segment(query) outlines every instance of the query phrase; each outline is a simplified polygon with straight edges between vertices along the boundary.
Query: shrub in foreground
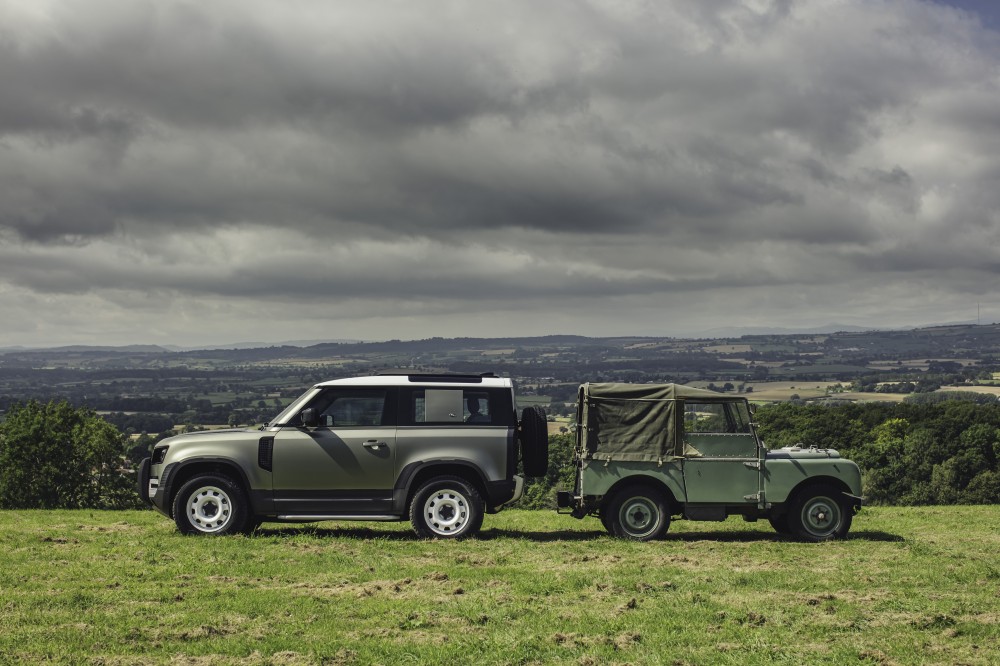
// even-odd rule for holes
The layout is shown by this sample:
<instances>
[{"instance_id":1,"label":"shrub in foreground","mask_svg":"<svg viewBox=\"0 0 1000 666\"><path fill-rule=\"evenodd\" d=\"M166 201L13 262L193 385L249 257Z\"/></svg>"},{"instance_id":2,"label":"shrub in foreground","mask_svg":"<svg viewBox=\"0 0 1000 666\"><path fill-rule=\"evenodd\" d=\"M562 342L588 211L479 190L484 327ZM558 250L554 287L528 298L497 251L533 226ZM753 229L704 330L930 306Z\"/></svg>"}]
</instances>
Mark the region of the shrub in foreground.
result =
<instances>
[{"instance_id":1,"label":"shrub in foreground","mask_svg":"<svg viewBox=\"0 0 1000 666\"><path fill-rule=\"evenodd\" d=\"M65 402L31 402L13 405L0 427L0 509L108 508L134 508L138 500L133 488L134 475L124 467L124 437L119 431L89 408L76 408Z\"/></svg>"}]
</instances>

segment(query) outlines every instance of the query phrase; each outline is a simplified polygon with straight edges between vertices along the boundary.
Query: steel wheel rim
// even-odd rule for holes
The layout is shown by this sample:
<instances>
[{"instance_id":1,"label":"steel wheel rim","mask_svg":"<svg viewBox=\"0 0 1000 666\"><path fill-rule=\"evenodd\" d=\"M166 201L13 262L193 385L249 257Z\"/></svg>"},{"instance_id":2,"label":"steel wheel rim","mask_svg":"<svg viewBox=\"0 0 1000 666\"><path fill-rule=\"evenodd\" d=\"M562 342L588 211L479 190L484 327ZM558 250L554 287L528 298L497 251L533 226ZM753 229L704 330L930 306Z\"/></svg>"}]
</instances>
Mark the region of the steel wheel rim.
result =
<instances>
[{"instance_id":1,"label":"steel wheel rim","mask_svg":"<svg viewBox=\"0 0 1000 666\"><path fill-rule=\"evenodd\" d=\"M463 494L453 489L442 489L432 493L425 502L423 512L428 527L433 533L443 536L452 536L462 531L467 526L469 515L469 502Z\"/></svg>"},{"instance_id":2,"label":"steel wheel rim","mask_svg":"<svg viewBox=\"0 0 1000 666\"><path fill-rule=\"evenodd\" d=\"M658 520L658 511L653 502L643 496L630 499L623 504L619 514L621 523L629 534L639 537L645 536L654 530Z\"/></svg>"},{"instance_id":3,"label":"steel wheel rim","mask_svg":"<svg viewBox=\"0 0 1000 666\"><path fill-rule=\"evenodd\" d=\"M228 524L232 517L233 507L229 495L223 490L215 486L206 486L197 489L190 495L187 503L188 519L191 525L200 532L207 533L214 533L223 530Z\"/></svg>"},{"instance_id":4,"label":"steel wheel rim","mask_svg":"<svg viewBox=\"0 0 1000 666\"><path fill-rule=\"evenodd\" d=\"M802 511L802 524L808 533L817 537L824 537L835 533L841 522L841 509L838 503L827 497L816 497L806 503Z\"/></svg>"}]
</instances>

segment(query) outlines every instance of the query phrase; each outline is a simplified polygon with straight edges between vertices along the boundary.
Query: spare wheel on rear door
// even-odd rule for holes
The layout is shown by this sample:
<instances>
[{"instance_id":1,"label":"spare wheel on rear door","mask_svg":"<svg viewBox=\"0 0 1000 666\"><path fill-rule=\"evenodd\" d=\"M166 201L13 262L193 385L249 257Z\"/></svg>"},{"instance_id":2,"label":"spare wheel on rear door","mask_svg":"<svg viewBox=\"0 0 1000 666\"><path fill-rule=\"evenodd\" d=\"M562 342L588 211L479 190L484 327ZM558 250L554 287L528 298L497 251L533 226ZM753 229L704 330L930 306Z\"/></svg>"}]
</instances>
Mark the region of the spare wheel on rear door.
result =
<instances>
[{"instance_id":1,"label":"spare wheel on rear door","mask_svg":"<svg viewBox=\"0 0 1000 666\"><path fill-rule=\"evenodd\" d=\"M546 474L548 466L548 431L545 413L543 408L538 406L530 406L523 409L518 431L518 435L524 472L529 477L540 477Z\"/></svg>"}]
</instances>

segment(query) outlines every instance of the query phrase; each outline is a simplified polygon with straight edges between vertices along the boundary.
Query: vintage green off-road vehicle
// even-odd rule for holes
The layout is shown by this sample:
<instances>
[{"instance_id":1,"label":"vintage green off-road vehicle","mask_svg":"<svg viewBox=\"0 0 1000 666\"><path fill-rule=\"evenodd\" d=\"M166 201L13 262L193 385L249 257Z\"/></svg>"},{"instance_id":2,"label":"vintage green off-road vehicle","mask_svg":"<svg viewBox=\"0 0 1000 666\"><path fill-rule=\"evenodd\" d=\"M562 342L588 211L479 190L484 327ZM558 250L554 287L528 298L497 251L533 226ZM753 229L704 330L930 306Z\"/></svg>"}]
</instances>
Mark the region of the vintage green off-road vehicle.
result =
<instances>
[{"instance_id":1,"label":"vintage green off-road vehicle","mask_svg":"<svg viewBox=\"0 0 1000 666\"><path fill-rule=\"evenodd\" d=\"M697 521L721 521L734 514L748 521L767 519L777 532L812 542L844 538L862 501L860 468L834 450L798 447L768 450L758 438L751 418L752 410L746 398L673 384L655 385L588 383L579 388L575 488L558 494L559 508L569 508L576 518L597 514L608 531L623 538L645 541L663 536L673 515Z\"/></svg>"}]
</instances>

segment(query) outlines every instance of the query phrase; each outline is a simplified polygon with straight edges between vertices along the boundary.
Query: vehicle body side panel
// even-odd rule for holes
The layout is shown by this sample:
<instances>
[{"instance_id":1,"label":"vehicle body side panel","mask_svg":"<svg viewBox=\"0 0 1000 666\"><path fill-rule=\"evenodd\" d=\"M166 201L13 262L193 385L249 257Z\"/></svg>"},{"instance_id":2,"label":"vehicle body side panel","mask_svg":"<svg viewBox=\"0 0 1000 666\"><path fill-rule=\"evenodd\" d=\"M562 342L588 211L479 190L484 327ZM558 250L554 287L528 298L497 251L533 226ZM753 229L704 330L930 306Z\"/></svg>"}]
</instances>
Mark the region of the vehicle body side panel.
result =
<instances>
[{"instance_id":1,"label":"vehicle body side panel","mask_svg":"<svg viewBox=\"0 0 1000 666\"><path fill-rule=\"evenodd\" d=\"M723 503L736 504L757 503L761 484L759 468L759 444L753 433L684 433L685 450L688 454L683 464L688 502L703 504Z\"/></svg>"},{"instance_id":2,"label":"vehicle body side panel","mask_svg":"<svg viewBox=\"0 0 1000 666\"><path fill-rule=\"evenodd\" d=\"M462 460L478 469L487 482L511 479L514 470L508 470L508 448L511 435L507 426L490 426L471 428L412 426L399 426L396 431L396 451L393 477L398 478L405 468L414 463L423 463L435 460Z\"/></svg>"},{"instance_id":3,"label":"vehicle body side panel","mask_svg":"<svg viewBox=\"0 0 1000 666\"><path fill-rule=\"evenodd\" d=\"M318 512L334 514L344 512L382 512L388 509L392 496L394 452L396 447L394 426L322 427L312 429L285 427L275 436L273 455L273 481L275 506L278 513Z\"/></svg>"},{"instance_id":4,"label":"vehicle body side panel","mask_svg":"<svg viewBox=\"0 0 1000 666\"><path fill-rule=\"evenodd\" d=\"M683 470L679 461L667 462L661 465L655 463L632 461L611 461L606 464L599 461L587 461L581 465L579 494L589 496L604 496L617 482L630 477L648 477L660 482L671 492L677 501L683 502L685 497Z\"/></svg>"},{"instance_id":5,"label":"vehicle body side panel","mask_svg":"<svg viewBox=\"0 0 1000 666\"><path fill-rule=\"evenodd\" d=\"M828 477L842 481L849 487L852 494L861 497L861 472L854 462L845 459L824 457L822 458L795 458L767 459L764 468L764 497L767 502L776 504L786 502L794 489L801 483L811 478Z\"/></svg>"},{"instance_id":6,"label":"vehicle body side panel","mask_svg":"<svg viewBox=\"0 0 1000 666\"><path fill-rule=\"evenodd\" d=\"M760 474L758 468L745 466L744 462L757 462L753 459L691 458L684 461L685 486L687 490L687 501L700 504L724 503L733 505L748 504L757 504L760 485Z\"/></svg>"},{"instance_id":7,"label":"vehicle body side panel","mask_svg":"<svg viewBox=\"0 0 1000 666\"><path fill-rule=\"evenodd\" d=\"M239 480L247 483L250 497L263 499L262 494L271 495L271 473L258 466L258 446L262 433L256 430L208 431L179 436L161 441L156 447L169 446L167 460L163 463L151 466L149 475L160 484L151 502L162 512L170 513L170 495L178 489L171 478L165 478L164 472L168 466L172 472L170 476L176 479L179 472L189 465L201 463L227 464L241 471Z\"/></svg>"}]
</instances>

